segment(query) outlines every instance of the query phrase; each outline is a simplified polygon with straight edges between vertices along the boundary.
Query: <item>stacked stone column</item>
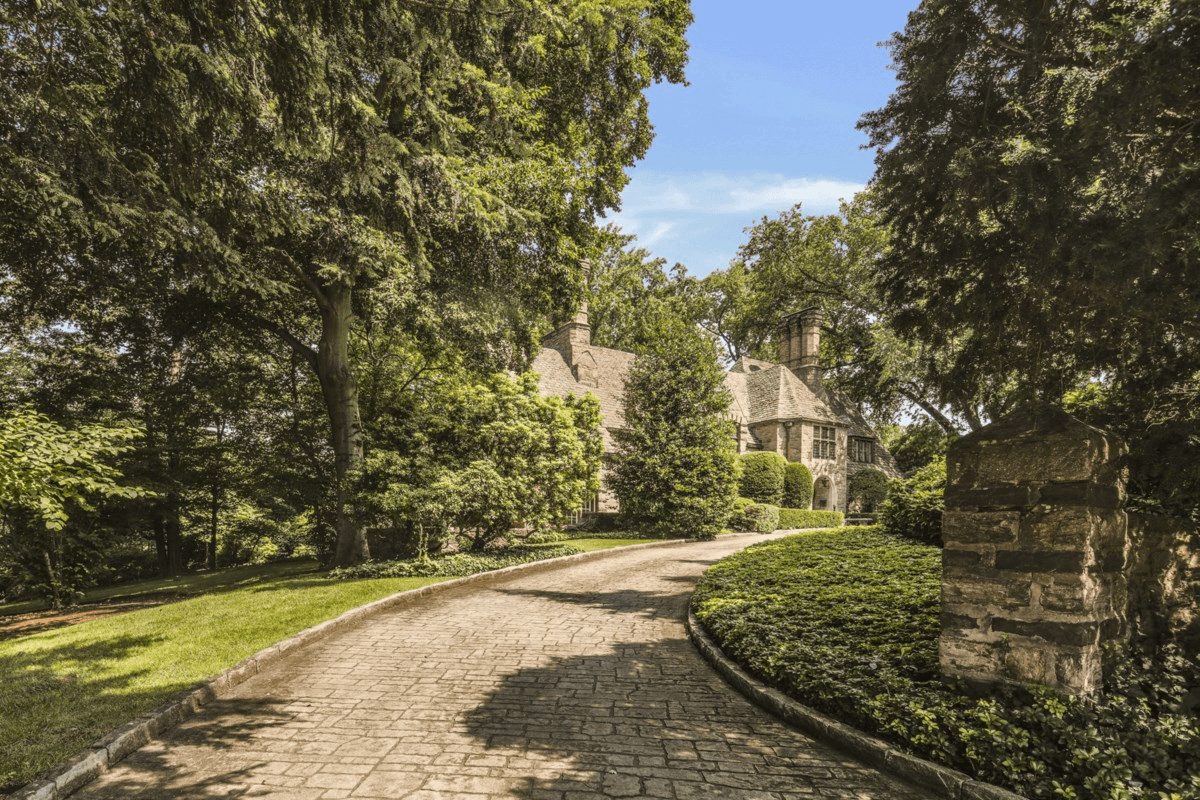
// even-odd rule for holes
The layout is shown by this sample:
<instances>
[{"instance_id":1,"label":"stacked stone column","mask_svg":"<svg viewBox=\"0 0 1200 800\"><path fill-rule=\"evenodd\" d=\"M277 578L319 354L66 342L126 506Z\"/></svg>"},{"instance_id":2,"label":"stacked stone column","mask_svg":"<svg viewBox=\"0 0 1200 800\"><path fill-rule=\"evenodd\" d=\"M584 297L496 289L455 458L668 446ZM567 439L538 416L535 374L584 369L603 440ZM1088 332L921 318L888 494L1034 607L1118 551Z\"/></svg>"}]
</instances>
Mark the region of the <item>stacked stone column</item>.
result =
<instances>
[{"instance_id":1,"label":"stacked stone column","mask_svg":"<svg viewBox=\"0 0 1200 800\"><path fill-rule=\"evenodd\" d=\"M1126 637L1127 586L1124 572L1127 536L1122 480L1115 462L1123 447L1117 437L1088 426L1054 407L1028 407L954 443L947 457L948 477L943 532L943 597L940 660L943 673L975 683L1037 683L1085 695L1101 685L1103 643Z\"/></svg>"}]
</instances>

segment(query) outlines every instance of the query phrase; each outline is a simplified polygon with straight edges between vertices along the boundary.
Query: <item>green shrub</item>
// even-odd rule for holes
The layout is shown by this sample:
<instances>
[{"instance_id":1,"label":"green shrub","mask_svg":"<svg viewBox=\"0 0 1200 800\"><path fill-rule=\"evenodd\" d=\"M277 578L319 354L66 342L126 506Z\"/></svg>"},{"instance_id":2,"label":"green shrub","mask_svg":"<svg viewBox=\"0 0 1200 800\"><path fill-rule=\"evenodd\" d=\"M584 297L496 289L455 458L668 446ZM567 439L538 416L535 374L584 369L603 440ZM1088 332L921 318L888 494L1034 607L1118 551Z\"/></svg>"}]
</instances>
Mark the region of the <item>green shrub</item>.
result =
<instances>
[{"instance_id":1,"label":"green shrub","mask_svg":"<svg viewBox=\"0 0 1200 800\"><path fill-rule=\"evenodd\" d=\"M623 530L603 531L573 530L565 533L567 540L584 539L618 540L625 539L640 539L653 540L659 539L663 537L639 531Z\"/></svg>"},{"instance_id":2,"label":"green shrub","mask_svg":"<svg viewBox=\"0 0 1200 800\"><path fill-rule=\"evenodd\" d=\"M782 455L772 452L755 452L741 455L739 459L742 467L740 489L740 496L759 502L780 506L783 500L784 482L787 461Z\"/></svg>"},{"instance_id":3,"label":"green shrub","mask_svg":"<svg viewBox=\"0 0 1200 800\"><path fill-rule=\"evenodd\" d=\"M944 458L940 457L915 472L911 478L894 480L889 484L887 497L881 504L879 510L879 521L886 532L919 542L942 546L941 526L944 503L943 495L946 483L946 467Z\"/></svg>"},{"instance_id":4,"label":"green shrub","mask_svg":"<svg viewBox=\"0 0 1200 800\"><path fill-rule=\"evenodd\" d=\"M344 579L419 577L460 577L520 564L584 552L576 546L564 545L518 545L488 554L472 553L457 553L429 558L400 561L368 561L355 566L334 569L329 574L332 579Z\"/></svg>"},{"instance_id":5,"label":"green shrub","mask_svg":"<svg viewBox=\"0 0 1200 800\"><path fill-rule=\"evenodd\" d=\"M818 532L755 545L718 563L703 576L692 599L694 612L725 652L761 679L807 705L888 740L904 750L937 761L1031 798L1119 798L1123 800L1181 800L1200 797L1200 718L1188 704L1189 687L1200 685L1200 665L1171 649L1135 659L1115 653L1102 693L1087 700L1043 688L1001 688L983 698L970 696L941 681L938 666L941 559L937 548L888 536L875 526L858 529L854 535Z\"/></svg>"},{"instance_id":6,"label":"green shrub","mask_svg":"<svg viewBox=\"0 0 1200 800\"><path fill-rule=\"evenodd\" d=\"M780 508L779 513L779 529L795 529L839 527L844 525L844 514L840 512L794 508Z\"/></svg>"},{"instance_id":7,"label":"green shrub","mask_svg":"<svg viewBox=\"0 0 1200 800\"><path fill-rule=\"evenodd\" d=\"M872 468L864 468L853 474L849 479L848 498L851 503L857 502L862 512L872 512L887 497L889 480L882 471Z\"/></svg>"},{"instance_id":8,"label":"green shrub","mask_svg":"<svg viewBox=\"0 0 1200 800\"><path fill-rule=\"evenodd\" d=\"M524 544L542 544L559 543L567 541L569 537L564 533L557 531L546 530L542 531L534 531L524 538Z\"/></svg>"},{"instance_id":9,"label":"green shrub","mask_svg":"<svg viewBox=\"0 0 1200 800\"><path fill-rule=\"evenodd\" d=\"M807 509L811 507L813 491L813 477L809 469L803 464L799 462L788 462L785 467L783 499L783 506L792 509Z\"/></svg>"},{"instance_id":10,"label":"green shrub","mask_svg":"<svg viewBox=\"0 0 1200 800\"><path fill-rule=\"evenodd\" d=\"M749 531L761 533L769 533L779 529L780 508L769 504L758 503L748 498L741 497L736 500L734 506L734 511L729 524L732 529L740 531Z\"/></svg>"},{"instance_id":11,"label":"green shrub","mask_svg":"<svg viewBox=\"0 0 1200 800\"><path fill-rule=\"evenodd\" d=\"M220 566L250 564L260 564L301 555L311 555L311 551L306 546L311 533L312 523L310 514L306 513L280 520L275 518L267 511L251 503L242 500L223 513L218 542L218 562Z\"/></svg>"}]
</instances>

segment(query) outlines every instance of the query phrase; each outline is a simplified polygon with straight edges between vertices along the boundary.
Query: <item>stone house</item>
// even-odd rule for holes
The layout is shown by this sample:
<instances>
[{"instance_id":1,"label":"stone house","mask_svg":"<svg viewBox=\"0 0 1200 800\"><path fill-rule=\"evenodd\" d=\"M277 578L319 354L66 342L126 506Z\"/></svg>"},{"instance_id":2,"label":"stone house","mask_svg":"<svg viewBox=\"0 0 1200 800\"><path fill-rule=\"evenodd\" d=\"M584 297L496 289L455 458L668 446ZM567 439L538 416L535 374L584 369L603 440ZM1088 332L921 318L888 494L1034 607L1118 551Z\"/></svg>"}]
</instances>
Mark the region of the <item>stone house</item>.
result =
<instances>
[{"instance_id":1,"label":"stone house","mask_svg":"<svg viewBox=\"0 0 1200 800\"><path fill-rule=\"evenodd\" d=\"M773 451L805 464L814 476L813 508L847 512L848 478L863 468L878 468L890 477L899 477L894 461L854 404L823 386L819 358L821 312L814 307L786 316L779 325L780 363L743 358L734 363L724 379L732 398L729 413L736 425L737 452ZM540 375L539 386L543 395L594 394L600 403L605 451L614 450L613 432L624 425L624 386L635 359L633 353L592 345L586 302L574 318L547 336L531 368ZM606 487L585 507L585 512L617 512L617 500Z\"/></svg>"}]
</instances>

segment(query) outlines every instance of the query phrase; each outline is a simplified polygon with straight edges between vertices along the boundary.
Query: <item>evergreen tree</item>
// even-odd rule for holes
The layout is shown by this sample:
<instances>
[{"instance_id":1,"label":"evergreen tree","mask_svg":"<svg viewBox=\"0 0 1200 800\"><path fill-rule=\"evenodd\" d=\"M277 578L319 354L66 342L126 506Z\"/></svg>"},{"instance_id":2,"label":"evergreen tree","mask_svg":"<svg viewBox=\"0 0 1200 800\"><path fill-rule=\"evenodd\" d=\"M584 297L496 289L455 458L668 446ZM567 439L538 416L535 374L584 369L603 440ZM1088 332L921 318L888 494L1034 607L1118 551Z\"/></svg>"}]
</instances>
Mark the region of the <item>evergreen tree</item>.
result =
<instances>
[{"instance_id":1,"label":"evergreen tree","mask_svg":"<svg viewBox=\"0 0 1200 800\"><path fill-rule=\"evenodd\" d=\"M893 236L879 263L880 281L895 327L911 341L931 346L948 357L930 365L927 376L942 395L971 394L999 379L1010 396L1058 401L1090 381L1103 388L1092 421L1120 428L1133 446L1133 484L1194 509L1200 483L1200 416L1195 403L1200 357L1200 237L1195 236L1200 204L1200 7L1192 0L1059 0L1001 3L984 0L925 0L889 44L899 83L888 103L859 122L878 151L871 195Z\"/></svg>"},{"instance_id":2,"label":"evergreen tree","mask_svg":"<svg viewBox=\"0 0 1200 800\"><path fill-rule=\"evenodd\" d=\"M736 447L728 411L730 397L725 389L715 347L691 325L669 317L657 321L658 334L635 362L625 389L625 428L616 433L617 448L609 484L620 500L623 517L632 525L665 537L682 536L713 539L728 519L738 489L735 473Z\"/></svg>"}]
</instances>

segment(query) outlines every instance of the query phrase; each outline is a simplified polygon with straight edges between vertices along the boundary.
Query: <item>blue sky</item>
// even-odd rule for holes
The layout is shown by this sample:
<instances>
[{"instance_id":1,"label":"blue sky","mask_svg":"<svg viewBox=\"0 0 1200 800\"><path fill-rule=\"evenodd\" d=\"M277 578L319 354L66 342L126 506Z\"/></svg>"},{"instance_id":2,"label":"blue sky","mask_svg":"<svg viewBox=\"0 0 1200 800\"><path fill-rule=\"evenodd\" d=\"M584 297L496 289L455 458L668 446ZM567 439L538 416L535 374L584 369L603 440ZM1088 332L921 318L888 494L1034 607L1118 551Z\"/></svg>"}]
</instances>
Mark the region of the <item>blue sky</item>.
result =
<instances>
[{"instance_id":1,"label":"blue sky","mask_svg":"<svg viewBox=\"0 0 1200 800\"><path fill-rule=\"evenodd\" d=\"M696 20L690 30L689 86L658 85L649 90L650 115L657 134L648 156L631 171L632 180L623 193L622 210L608 217L669 265L682 262L691 274L703 276L728 264L745 238L743 229L765 216L775 216L800 201L806 213L822 214L836 211L838 198L848 198L864 186L873 173L872 152L860 149L866 138L853 127L861 113L882 106L895 84L886 50L876 45L901 28L917 0L691 0Z\"/></svg>"}]
</instances>

